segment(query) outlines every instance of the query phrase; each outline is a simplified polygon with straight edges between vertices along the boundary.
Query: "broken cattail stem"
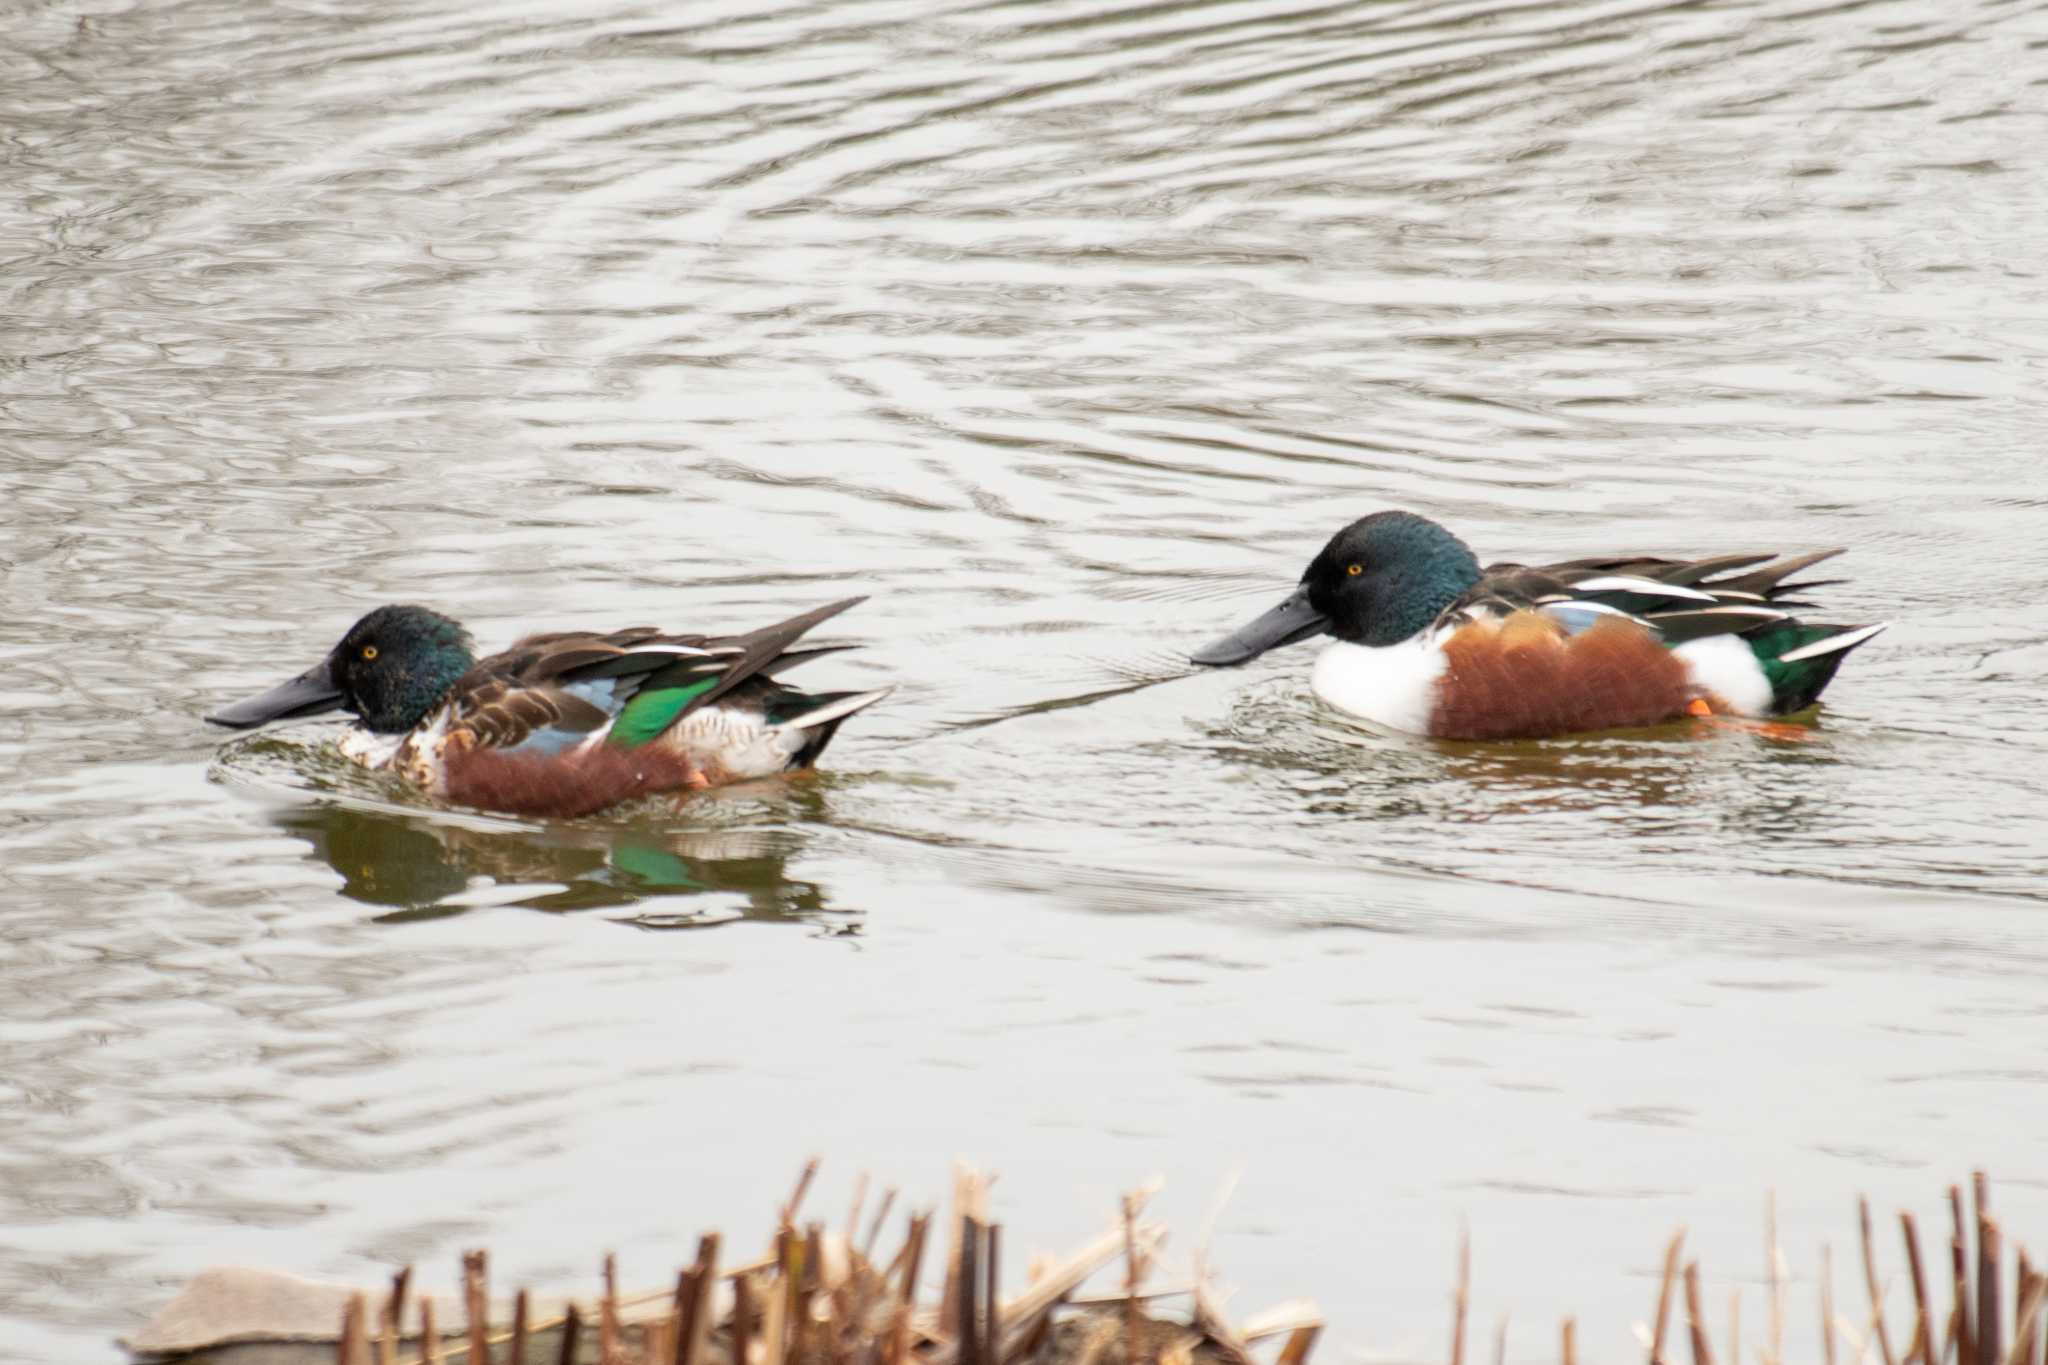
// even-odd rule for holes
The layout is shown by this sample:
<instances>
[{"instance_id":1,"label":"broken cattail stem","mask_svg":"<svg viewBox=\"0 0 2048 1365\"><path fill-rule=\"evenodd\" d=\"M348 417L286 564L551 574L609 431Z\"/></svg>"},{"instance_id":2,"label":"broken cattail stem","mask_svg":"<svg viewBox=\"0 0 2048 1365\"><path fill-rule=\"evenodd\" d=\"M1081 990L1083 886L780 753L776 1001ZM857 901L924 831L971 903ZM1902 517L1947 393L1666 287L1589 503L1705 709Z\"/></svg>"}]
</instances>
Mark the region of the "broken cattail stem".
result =
<instances>
[{"instance_id":1,"label":"broken cattail stem","mask_svg":"<svg viewBox=\"0 0 2048 1365\"><path fill-rule=\"evenodd\" d=\"M1673 1237L1667 1248L1654 1323L1649 1360L1651 1365L1665 1365L1664 1344L1684 1236L1682 1228Z\"/></svg>"},{"instance_id":2,"label":"broken cattail stem","mask_svg":"<svg viewBox=\"0 0 2048 1365\"><path fill-rule=\"evenodd\" d=\"M1980 1365L1991 1365L2002 1360L2001 1353L2002 1335L2000 1317L1999 1264L2003 1245L1998 1223L1982 1210L1980 1189L1978 1240L1978 1279L1977 1354Z\"/></svg>"},{"instance_id":3,"label":"broken cattail stem","mask_svg":"<svg viewBox=\"0 0 2048 1365\"><path fill-rule=\"evenodd\" d=\"M1298 1327L1291 1332L1275 1361L1275 1365L1303 1365L1320 1333L1320 1326L1311 1324Z\"/></svg>"},{"instance_id":4,"label":"broken cattail stem","mask_svg":"<svg viewBox=\"0 0 2048 1365\"><path fill-rule=\"evenodd\" d=\"M394 1274L390 1293L382 1306L378 1350L378 1365L395 1365L398 1345L401 1338L407 1294L413 1269L411 1265L407 1265Z\"/></svg>"},{"instance_id":5,"label":"broken cattail stem","mask_svg":"<svg viewBox=\"0 0 2048 1365\"><path fill-rule=\"evenodd\" d=\"M927 1214L913 1215L907 1240L901 1256L903 1271L898 1297L907 1305L915 1302L917 1286L931 1215Z\"/></svg>"},{"instance_id":6,"label":"broken cattail stem","mask_svg":"<svg viewBox=\"0 0 2048 1365\"><path fill-rule=\"evenodd\" d=\"M692 1294L684 1321L679 1325L676 1365L703 1365L712 1316L711 1302L717 1279L717 1264L720 1245L720 1235L713 1233L700 1237L696 1262L692 1269Z\"/></svg>"},{"instance_id":7,"label":"broken cattail stem","mask_svg":"<svg viewBox=\"0 0 2048 1365\"><path fill-rule=\"evenodd\" d=\"M440 1365L442 1359L433 1298L429 1295L422 1294L419 1298L421 1321L421 1359L424 1365Z\"/></svg>"},{"instance_id":8,"label":"broken cattail stem","mask_svg":"<svg viewBox=\"0 0 2048 1365\"><path fill-rule=\"evenodd\" d=\"M2031 1365L2032 1343L2030 1314L2027 1310L2026 1304L2035 1273L2028 1255L2023 1247L2016 1247L2016 1268L2014 1286L2015 1311L2013 1341L2008 1358L2017 1365Z\"/></svg>"},{"instance_id":9,"label":"broken cattail stem","mask_svg":"<svg viewBox=\"0 0 2048 1365\"><path fill-rule=\"evenodd\" d=\"M1858 1197L1859 1226L1862 1258L1866 1287L1871 1303L1874 1333L1883 1365L1897 1365L1885 1321L1883 1309L1883 1295L1876 1267L1869 1202L1867 1197Z\"/></svg>"},{"instance_id":10,"label":"broken cattail stem","mask_svg":"<svg viewBox=\"0 0 2048 1365\"><path fill-rule=\"evenodd\" d=\"M734 1282L735 1298L729 1327L732 1365L747 1365L749 1357L749 1345L754 1319L755 1297L753 1276L742 1276Z\"/></svg>"},{"instance_id":11,"label":"broken cattail stem","mask_svg":"<svg viewBox=\"0 0 2048 1365\"><path fill-rule=\"evenodd\" d=\"M603 1261L603 1295L600 1303L599 1326L599 1365L619 1365L619 1330L616 1255L607 1251Z\"/></svg>"},{"instance_id":12,"label":"broken cattail stem","mask_svg":"<svg viewBox=\"0 0 2048 1365\"><path fill-rule=\"evenodd\" d=\"M844 1237L848 1248L857 1248L859 1244L860 1217L865 1200L869 1183L869 1175L864 1171L857 1174L855 1181L853 1194L850 1202Z\"/></svg>"},{"instance_id":13,"label":"broken cattail stem","mask_svg":"<svg viewBox=\"0 0 2048 1365\"><path fill-rule=\"evenodd\" d=\"M572 1303L567 1307L562 1326L562 1335L557 1365L575 1365L579 1344L581 1320L578 1308Z\"/></svg>"},{"instance_id":14,"label":"broken cattail stem","mask_svg":"<svg viewBox=\"0 0 2048 1365\"><path fill-rule=\"evenodd\" d=\"M365 1296L359 1292L351 1295L344 1305L341 1333L337 1343L336 1365L367 1365L367 1342L366 1321L368 1310Z\"/></svg>"},{"instance_id":15,"label":"broken cattail stem","mask_svg":"<svg viewBox=\"0 0 2048 1365\"><path fill-rule=\"evenodd\" d=\"M1457 1278L1454 1294L1454 1313L1450 1357L1450 1365L1463 1365L1470 1286L1470 1259L1469 1228L1461 1225L1461 1230L1457 1266Z\"/></svg>"},{"instance_id":16,"label":"broken cattail stem","mask_svg":"<svg viewBox=\"0 0 2048 1365\"><path fill-rule=\"evenodd\" d=\"M489 1332L487 1291L487 1253L480 1249L463 1253L462 1262L467 1334L467 1365L486 1365L489 1360Z\"/></svg>"},{"instance_id":17,"label":"broken cattail stem","mask_svg":"<svg viewBox=\"0 0 2048 1365\"><path fill-rule=\"evenodd\" d=\"M1906 1352L1908 1362L1914 1359L1917 1349L1920 1365L1935 1365L1932 1353L1932 1331L1927 1287L1916 1222L1911 1212L1901 1211L1900 1218L1916 1312L1915 1335Z\"/></svg>"},{"instance_id":18,"label":"broken cattail stem","mask_svg":"<svg viewBox=\"0 0 2048 1365\"><path fill-rule=\"evenodd\" d=\"M1688 1262L1685 1268L1685 1285L1693 1365L1714 1365L1701 1300L1697 1260Z\"/></svg>"},{"instance_id":19,"label":"broken cattail stem","mask_svg":"<svg viewBox=\"0 0 2048 1365\"><path fill-rule=\"evenodd\" d=\"M511 1365L525 1365L529 1342L529 1320L530 1306L529 1291L522 1286L515 1295L510 1354Z\"/></svg>"},{"instance_id":20,"label":"broken cattail stem","mask_svg":"<svg viewBox=\"0 0 2048 1365\"><path fill-rule=\"evenodd\" d=\"M665 1362L656 1357L656 1365L682 1365L688 1348L688 1337L692 1324L692 1311L696 1297L697 1270L693 1265L679 1271L673 1297L672 1312L675 1328L669 1356Z\"/></svg>"},{"instance_id":21,"label":"broken cattail stem","mask_svg":"<svg viewBox=\"0 0 2048 1365\"><path fill-rule=\"evenodd\" d=\"M782 1210L780 1220L783 1225L793 1227L798 1213L819 1168L820 1160L814 1156L807 1160L789 1200Z\"/></svg>"},{"instance_id":22,"label":"broken cattail stem","mask_svg":"<svg viewBox=\"0 0 2048 1365\"><path fill-rule=\"evenodd\" d=\"M883 1365L903 1365L908 1357L908 1347L910 1307L907 1301L900 1299L891 1314L885 1344Z\"/></svg>"},{"instance_id":23,"label":"broken cattail stem","mask_svg":"<svg viewBox=\"0 0 2048 1365\"><path fill-rule=\"evenodd\" d=\"M1819 1288L1823 1357L1827 1365L1835 1365L1835 1316L1833 1307L1831 1249L1825 1242L1821 1249L1821 1275Z\"/></svg>"},{"instance_id":24,"label":"broken cattail stem","mask_svg":"<svg viewBox=\"0 0 2048 1365\"><path fill-rule=\"evenodd\" d=\"M2009 1354L2005 1357L2006 1365L2030 1365L2033 1353L2033 1342L2036 1320L2039 1316L2044 1295L2048 1293L2048 1276L2030 1274L2020 1292L2015 1321L2014 1338Z\"/></svg>"},{"instance_id":25,"label":"broken cattail stem","mask_svg":"<svg viewBox=\"0 0 2048 1365\"><path fill-rule=\"evenodd\" d=\"M971 1215L962 1214L959 1221L958 1259L949 1280L955 1295L953 1319L958 1347L958 1365L982 1365L983 1337L977 1325L976 1304L980 1283L978 1271L980 1228Z\"/></svg>"},{"instance_id":26,"label":"broken cattail stem","mask_svg":"<svg viewBox=\"0 0 2048 1365\"><path fill-rule=\"evenodd\" d=\"M1002 1327L999 1295L1000 1283L1000 1259L1001 1239L999 1226L991 1224L986 1227L986 1243L984 1261L984 1287L985 1340L983 1359L986 1365L1002 1365Z\"/></svg>"},{"instance_id":27,"label":"broken cattail stem","mask_svg":"<svg viewBox=\"0 0 2048 1365\"><path fill-rule=\"evenodd\" d=\"M1778 1238L1775 1191L1766 1196L1766 1269L1770 1292L1770 1356L1766 1365L1783 1365L1784 1337L1784 1294L1786 1275L1785 1259Z\"/></svg>"},{"instance_id":28,"label":"broken cattail stem","mask_svg":"<svg viewBox=\"0 0 2048 1365\"><path fill-rule=\"evenodd\" d=\"M763 1305L760 1330L762 1349L762 1365L782 1365L787 1358L786 1347L788 1337L792 1284L790 1275L786 1272L763 1285L760 1299Z\"/></svg>"},{"instance_id":29,"label":"broken cattail stem","mask_svg":"<svg viewBox=\"0 0 2048 1365\"><path fill-rule=\"evenodd\" d=\"M874 1249L879 1237L880 1233L897 1197L897 1191L892 1187L885 1190L881 1201L874 1215L864 1242L861 1246L861 1255L872 1262Z\"/></svg>"},{"instance_id":30,"label":"broken cattail stem","mask_svg":"<svg viewBox=\"0 0 2048 1365\"><path fill-rule=\"evenodd\" d=\"M1952 1184L1948 1191L1952 1222L1951 1251L1954 1303L1953 1315L1957 1365L1978 1365L1977 1336L1973 1319L1974 1301L1970 1293L1967 1227L1961 1188Z\"/></svg>"},{"instance_id":31,"label":"broken cattail stem","mask_svg":"<svg viewBox=\"0 0 2048 1365\"><path fill-rule=\"evenodd\" d=\"M1139 1201L1136 1196L1126 1195L1122 1197L1122 1216L1126 1263L1125 1340L1125 1365L1139 1365L1140 1324L1142 1311L1137 1294L1140 1286L1141 1270L1136 1228Z\"/></svg>"}]
</instances>

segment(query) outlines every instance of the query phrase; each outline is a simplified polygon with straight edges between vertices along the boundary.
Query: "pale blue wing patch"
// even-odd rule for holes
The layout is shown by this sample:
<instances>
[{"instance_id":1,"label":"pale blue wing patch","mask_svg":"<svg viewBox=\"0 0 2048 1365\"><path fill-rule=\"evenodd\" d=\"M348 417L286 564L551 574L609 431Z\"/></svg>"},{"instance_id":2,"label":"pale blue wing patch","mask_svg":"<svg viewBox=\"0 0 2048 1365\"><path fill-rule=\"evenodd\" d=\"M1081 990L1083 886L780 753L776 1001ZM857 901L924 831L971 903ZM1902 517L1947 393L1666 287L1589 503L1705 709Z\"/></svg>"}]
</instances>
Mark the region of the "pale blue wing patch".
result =
<instances>
[{"instance_id":1,"label":"pale blue wing patch","mask_svg":"<svg viewBox=\"0 0 2048 1365\"><path fill-rule=\"evenodd\" d=\"M1616 618L1632 622L1654 631L1654 625L1626 612L1598 603L1568 600L1544 603L1537 608L1540 612L1560 622L1570 635L1575 636L1589 629L1603 619Z\"/></svg>"}]
</instances>

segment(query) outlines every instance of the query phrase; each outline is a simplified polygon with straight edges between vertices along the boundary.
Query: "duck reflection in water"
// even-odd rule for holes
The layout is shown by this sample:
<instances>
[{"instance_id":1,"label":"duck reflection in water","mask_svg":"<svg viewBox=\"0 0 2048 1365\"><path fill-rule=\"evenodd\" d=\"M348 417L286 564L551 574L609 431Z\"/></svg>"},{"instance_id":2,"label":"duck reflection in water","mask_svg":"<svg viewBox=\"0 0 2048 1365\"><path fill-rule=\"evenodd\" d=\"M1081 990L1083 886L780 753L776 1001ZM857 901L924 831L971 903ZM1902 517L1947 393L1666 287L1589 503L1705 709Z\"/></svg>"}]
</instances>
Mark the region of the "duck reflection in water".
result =
<instances>
[{"instance_id":1,"label":"duck reflection in water","mask_svg":"<svg viewBox=\"0 0 2048 1365\"><path fill-rule=\"evenodd\" d=\"M318 802L277 813L281 827L306 841L342 877L341 894L367 904L397 908L379 920L393 922L457 915L483 904L571 911L632 907L622 920L645 928L697 928L739 919L800 923L834 932L850 932L858 921L831 908L821 886L789 877L786 862L800 842L787 833L756 829L678 831L618 826L599 828L491 828L400 812Z\"/></svg>"}]
</instances>

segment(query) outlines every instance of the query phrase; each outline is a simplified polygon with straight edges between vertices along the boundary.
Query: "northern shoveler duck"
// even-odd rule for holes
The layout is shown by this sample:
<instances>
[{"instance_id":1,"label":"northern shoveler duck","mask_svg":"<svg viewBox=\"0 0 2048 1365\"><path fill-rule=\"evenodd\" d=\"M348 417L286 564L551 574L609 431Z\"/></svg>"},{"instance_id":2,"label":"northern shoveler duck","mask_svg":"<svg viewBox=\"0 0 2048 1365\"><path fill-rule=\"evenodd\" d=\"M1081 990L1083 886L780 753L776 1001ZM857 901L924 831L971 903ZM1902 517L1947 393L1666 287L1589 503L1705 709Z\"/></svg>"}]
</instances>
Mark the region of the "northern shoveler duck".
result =
<instances>
[{"instance_id":1,"label":"northern shoveler duck","mask_svg":"<svg viewBox=\"0 0 2048 1365\"><path fill-rule=\"evenodd\" d=\"M1794 618L1789 596L1827 584L1787 582L1791 575L1842 552L1836 548L1777 561L1776 554L1741 554L1691 561L1621 556L1530 566L1502 562L1482 569L1469 547L1437 522L1403 510L1366 515L1336 534L1308 566L1296 591L1278 606L1191 656L1197 665L1234 666L1274 648L1326 633L1335 637L1316 662L1311 686L1336 708L1398 730L1456 739L1534 738L1587 730L1648 725L1688 715L1776 716L1799 711L1815 703L1848 652L1880 633L1885 625L1816 624Z\"/></svg>"},{"instance_id":2,"label":"northern shoveler duck","mask_svg":"<svg viewBox=\"0 0 2048 1365\"><path fill-rule=\"evenodd\" d=\"M359 718L339 744L344 754L367 767L389 769L439 800L514 814L573 817L648 795L696 790L813 765L845 718L885 697L888 691L805 693L778 682L781 671L848 646L791 648L806 632L865 599L856 596L740 636L671 635L645 626L603 634L574 632L532 635L479 662L468 633L456 621L421 606L388 604L363 616L319 664L291 681L205 717L212 723L238 729L341 709Z\"/></svg>"}]
</instances>

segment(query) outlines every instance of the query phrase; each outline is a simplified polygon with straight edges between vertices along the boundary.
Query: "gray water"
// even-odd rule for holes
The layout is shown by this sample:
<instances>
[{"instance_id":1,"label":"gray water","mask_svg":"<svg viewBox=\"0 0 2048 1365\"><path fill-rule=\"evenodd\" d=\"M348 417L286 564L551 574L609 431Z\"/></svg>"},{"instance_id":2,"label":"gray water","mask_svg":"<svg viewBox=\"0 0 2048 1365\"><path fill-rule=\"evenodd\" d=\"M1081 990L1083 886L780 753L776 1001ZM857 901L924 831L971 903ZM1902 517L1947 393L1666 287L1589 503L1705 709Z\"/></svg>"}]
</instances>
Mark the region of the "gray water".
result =
<instances>
[{"instance_id":1,"label":"gray water","mask_svg":"<svg viewBox=\"0 0 2048 1365\"><path fill-rule=\"evenodd\" d=\"M1716 1310L1740 1287L1758 1325L1764 1191L1806 1296L1823 1238L1846 1269L1855 1192L1934 1216L1945 1183L1987 1166L2012 1233L2048 1252L2047 538L2048 324L2048 9L2005 3L1035 3L192 3L11 5L0 20L0 713L0 1163L0 1356L94 1361L198 1267L228 1261L363 1279L410 1259L446 1282L461 1247L489 1244L500 1280L580 1286L614 1247L630 1281L660 1284L709 1225L747 1241L812 1151L827 1155L822 1208L863 1170L932 1201L956 1155L993 1167L1014 1261L1091 1236L1120 1191L1156 1172L1184 1254L1220 1184L1241 1173L1213 1240L1240 1312L1306 1293L1331 1313L1319 1360L1442 1358L1458 1222L1471 1226L1481 1329L1512 1308L1511 1352L1547 1360L1568 1310L1589 1360L1632 1355L1667 1230L1686 1223ZM1361 736L1311 701L1308 647L1189 677L1183 652L1272 602L1343 520L1390 505L1438 516L1489 558L1851 547L1829 615L1896 624L1848 663L1805 742L1714 730L1485 747ZM813 685L897 688L846 728L817 779L562 827L424 810L336 763L319 722L226 744L198 715L308 665L370 604L427 600L492 642L571 624L741 630L852 592L873 598L834 625L869 648L814 666Z\"/></svg>"}]
</instances>

